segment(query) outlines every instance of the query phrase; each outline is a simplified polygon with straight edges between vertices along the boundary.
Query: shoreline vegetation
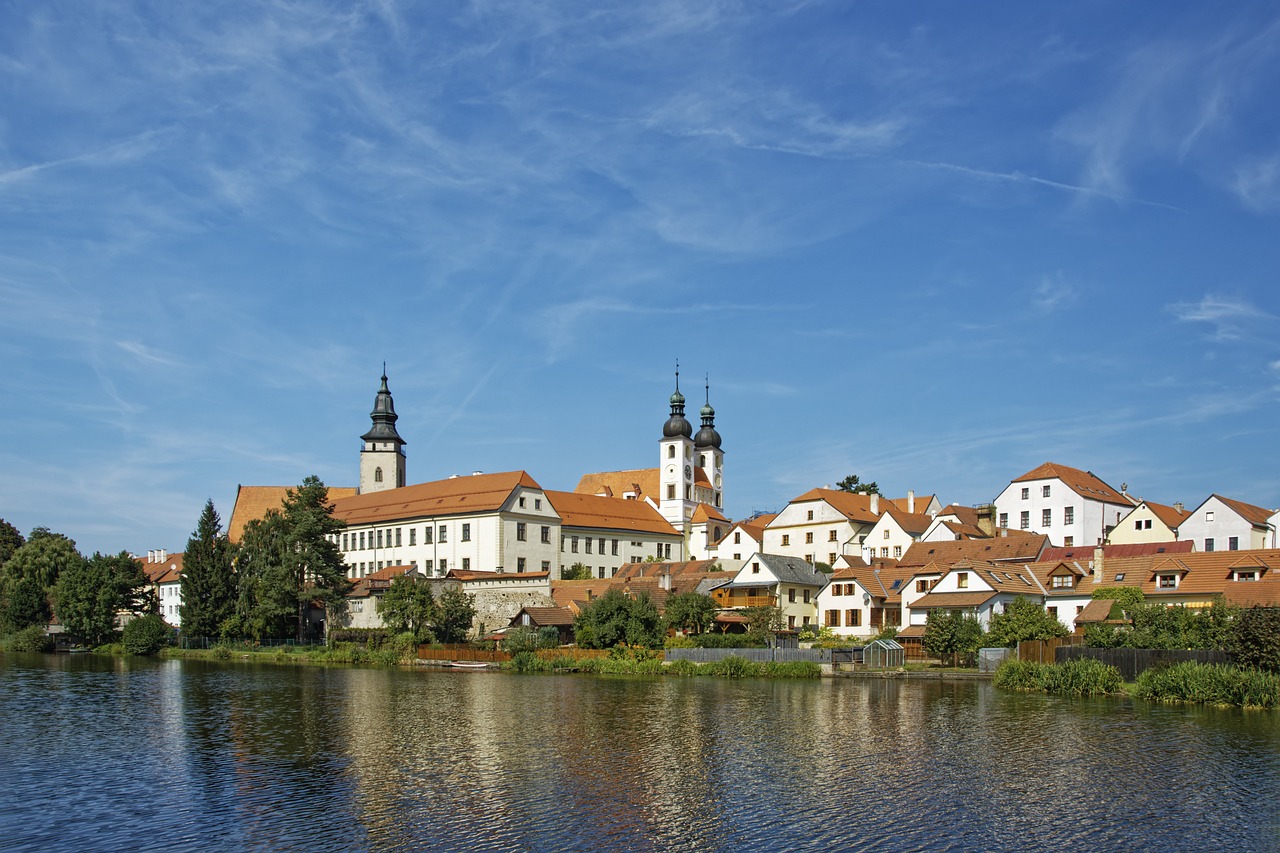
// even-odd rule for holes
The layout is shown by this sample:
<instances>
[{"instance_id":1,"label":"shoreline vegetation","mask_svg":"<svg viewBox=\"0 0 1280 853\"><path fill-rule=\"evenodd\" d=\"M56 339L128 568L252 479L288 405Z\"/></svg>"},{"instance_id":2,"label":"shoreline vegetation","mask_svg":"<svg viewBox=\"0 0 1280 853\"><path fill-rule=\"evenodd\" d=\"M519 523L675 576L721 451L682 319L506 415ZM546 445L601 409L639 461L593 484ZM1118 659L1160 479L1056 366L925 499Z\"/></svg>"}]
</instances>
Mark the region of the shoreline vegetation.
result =
<instances>
[{"instance_id":1,"label":"shoreline vegetation","mask_svg":"<svg viewBox=\"0 0 1280 853\"><path fill-rule=\"evenodd\" d=\"M1146 670L1138 675L1136 682L1127 685L1115 667L1090 659L1078 659L1059 665L1009 659L1000 665L995 674L994 685L998 688L1024 692L1041 692L1054 695L1087 696L1125 695L1153 702L1261 709L1280 709L1280 674L1222 664L1207 664L1188 662Z\"/></svg>"}]
</instances>

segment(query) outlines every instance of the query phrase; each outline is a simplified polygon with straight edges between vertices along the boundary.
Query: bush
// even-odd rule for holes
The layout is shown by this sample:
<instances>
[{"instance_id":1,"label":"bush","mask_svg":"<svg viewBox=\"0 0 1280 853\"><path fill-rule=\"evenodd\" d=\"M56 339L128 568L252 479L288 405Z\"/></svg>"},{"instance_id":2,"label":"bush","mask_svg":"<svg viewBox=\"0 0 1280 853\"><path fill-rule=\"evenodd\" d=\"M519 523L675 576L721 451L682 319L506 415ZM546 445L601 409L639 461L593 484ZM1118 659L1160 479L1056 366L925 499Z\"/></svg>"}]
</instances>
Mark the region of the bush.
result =
<instances>
[{"instance_id":1,"label":"bush","mask_svg":"<svg viewBox=\"0 0 1280 853\"><path fill-rule=\"evenodd\" d=\"M680 659L672 663L665 668L665 673L676 676L693 676L699 674L699 668L697 664L687 659Z\"/></svg>"},{"instance_id":2,"label":"bush","mask_svg":"<svg viewBox=\"0 0 1280 853\"><path fill-rule=\"evenodd\" d=\"M1280 708L1280 675L1230 666L1184 662L1165 668L1148 669L1138 676L1135 693L1138 697L1155 701L1177 702L1258 708Z\"/></svg>"},{"instance_id":3,"label":"bush","mask_svg":"<svg viewBox=\"0 0 1280 853\"><path fill-rule=\"evenodd\" d=\"M125 625L122 638L124 648L127 653L135 655L153 655L165 645L169 637L169 627L158 614L150 614L132 620Z\"/></svg>"},{"instance_id":4,"label":"bush","mask_svg":"<svg viewBox=\"0 0 1280 853\"><path fill-rule=\"evenodd\" d=\"M1235 665L1249 667L1280 674L1280 608L1255 607L1238 612L1227 633L1226 648L1231 653Z\"/></svg>"},{"instance_id":5,"label":"bush","mask_svg":"<svg viewBox=\"0 0 1280 853\"><path fill-rule=\"evenodd\" d=\"M719 677L734 678L754 677L760 675L760 669L758 665L741 657L730 655L718 661L706 664L700 669L705 674Z\"/></svg>"},{"instance_id":6,"label":"bush","mask_svg":"<svg viewBox=\"0 0 1280 853\"><path fill-rule=\"evenodd\" d=\"M697 648L763 648L768 646L765 636L758 634L701 634L690 637Z\"/></svg>"},{"instance_id":7,"label":"bush","mask_svg":"<svg viewBox=\"0 0 1280 853\"><path fill-rule=\"evenodd\" d=\"M32 625L15 633L9 640L6 645L8 651L17 652L53 652L55 643L53 637L47 635L45 625Z\"/></svg>"},{"instance_id":8,"label":"bush","mask_svg":"<svg viewBox=\"0 0 1280 853\"><path fill-rule=\"evenodd\" d=\"M1103 695L1122 692L1123 680L1117 668L1093 659L1081 658L1059 665L1042 664L1007 658L996 670L994 681L995 687L1026 692L1044 692L1062 695Z\"/></svg>"}]
</instances>

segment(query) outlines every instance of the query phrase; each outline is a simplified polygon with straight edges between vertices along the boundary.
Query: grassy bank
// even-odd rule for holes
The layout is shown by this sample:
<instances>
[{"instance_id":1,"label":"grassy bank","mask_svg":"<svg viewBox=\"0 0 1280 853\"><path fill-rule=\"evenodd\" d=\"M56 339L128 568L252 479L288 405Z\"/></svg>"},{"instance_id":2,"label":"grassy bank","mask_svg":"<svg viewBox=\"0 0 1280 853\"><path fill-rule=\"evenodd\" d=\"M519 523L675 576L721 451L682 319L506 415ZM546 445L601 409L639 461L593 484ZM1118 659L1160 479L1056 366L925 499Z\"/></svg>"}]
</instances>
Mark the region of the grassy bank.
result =
<instances>
[{"instance_id":1,"label":"grassy bank","mask_svg":"<svg viewBox=\"0 0 1280 853\"><path fill-rule=\"evenodd\" d=\"M352 643L337 643L326 646L281 646L265 649L244 645L221 645L208 649L193 649L165 648L160 655L165 657L212 660L244 660L304 665L342 664L349 665L382 666L411 665L416 658L416 643L393 641L378 647L368 648Z\"/></svg>"},{"instance_id":2,"label":"grassy bank","mask_svg":"<svg viewBox=\"0 0 1280 853\"><path fill-rule=\"evenodd\" d=\"M685 660L664 664L661 652L650 652L643 650L628 650L608 657L576 657L570 654L549 658L541 658L531 653L518 654L502 666L504 670L523 673L550 672L722 677L727 678L817 678L821 676L821 666L811 662L753 662L733 655L716 662L700 664Z\"/></svg>"},{"instance_id":3,"label":"grassy bank","mask_svg":"<svg viewBox=\"0 0 1280 853\"><path fill-rule=\"evenodd\" d=\"M995 673L995 687L1026 692L1042 692L1060 695L1094 695L1127 694L1137 698L1151 701L1267 709L1280 707L1280 675L1230 666L1187 662L1142 672L1134 684L1125 684L1116 668L1091 659L1076 659L1061 665L1041 664L1010 659L1001 664Z\"/></svg>"}]
</instances>

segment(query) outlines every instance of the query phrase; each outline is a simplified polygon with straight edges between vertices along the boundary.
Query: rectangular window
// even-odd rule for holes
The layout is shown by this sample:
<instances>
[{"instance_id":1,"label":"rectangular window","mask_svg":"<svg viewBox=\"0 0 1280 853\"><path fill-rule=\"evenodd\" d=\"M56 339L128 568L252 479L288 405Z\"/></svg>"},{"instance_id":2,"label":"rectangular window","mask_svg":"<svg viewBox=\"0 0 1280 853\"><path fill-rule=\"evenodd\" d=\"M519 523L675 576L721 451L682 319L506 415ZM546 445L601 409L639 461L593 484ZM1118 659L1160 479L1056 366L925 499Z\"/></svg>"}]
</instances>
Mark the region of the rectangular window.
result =
<instances>
[{"instance_id":1,"label":"rectangular window","mask_svg":"<svg viewBox=\"0 0 1280 853\"><path fill-rule=\"evenodd\" d=\"M667 499L671 500L675 499L675 484L668 484L667 489Z\"/></svg>"},{"instance_id":2,"label":"rectangular window","mask_svg":"<svg viewBox=\"0 0 1280 853\"><path fill-rule=\"evenodd\" d=\"M1152 519L1147 519L1143 521L1143 528L1148 530L1152 529Z\"/></svg>"},{"instance_id":3,"label":"rectangular window","mask_svg":"<svg viewBox=\"0 0 1280 853\"><path fill-rule=\"evenodd\" d=\"M1064 508L1063 522L1065 526L1073 525L1074 521L1074 507L1069 506Z\"/></svg>"},{"instance_id":4,"label":"rectangular window","mask_svg":"<svg viewBox=\"0 0 1280 853\"><path fill-rule=\"evenodd\" d=\"M397 527L395 530L395 547L401 547L402 528Z\"/></svg>"},{"instance_id":5,"label":"rectangular window","mask_svg":"<svg viewBox=\"0 0 1280 853\"><path fill-rule=\"evenodd\" d=\"M833 529L829 531L828 540L830 542L837 542L837 531Z\"/></svg>"},{"instance_id":6,"label":"rectangular window","mask_svg":"<svg viewBox=\"0 0 1280 853\"><path fill-rule=\"evenodd\" d=\"M811 602L810 601L811 591L807 589L803 591L803 602L807 604Z\"/></svg>"},{"instance_id":7,"label":"rectangular window","mask_svg":"<svg viewBox=\"0 0 1280 853\"><path fill-rule=\"evenodd\" d=\"M887 546L880 549L880 556L883 558L888 558L889 554L889 549Z\"/></svg>"},{"instance_id":8,"label":"rectangular window","mask_svg":"<svg viewBox=\"0 0 1280 853\"><path fill-rule=\"evenodd\" d=\"M1072 547L1074 544L1074 536L1065 536L1064 539L1064 543L1063 543L1065 547Z\"/></svg>"},{"instance_id":9,"label":"rectangular window","mask_svg":"<svg viewBox=\"0 0 1280 853\"><path fill-rule=\"evenodd\" d=\"M752 567L752 574L758 574L760 570L760 566L758 562L753 562Z\"/></svg>"},{"instance_id":10,"label":"rectangular window","mask_svg":"<svg viewBox=\"0 0 1280 853\"><path fill-rule=\"evenodd\" d=\"M463 523L461 527L461 542L467 542L471 540L470 531L470 523Z\"/></svg>"},{"instance_id":11,"label":"rectangular window","mask_svg":"<svg viewBox=\"0 0 1280 853\"><path fill-rule=\"evenodd\" d=\"M1020 514L1020 528L1024 530L1030 529L1030 516L1029 511L1022 511Z\"/></svg>"},{"instance_id":12,"label":"rectangular window","mask_svg":"<svg viewBox=\"0 0 1280 853\"><path fill-rule=\"evenodd\" d=\"M838 627L840 626L838 610L827 610L825 613L825 623L826 627Z\"/></svg>"},{"instance_id":13,"label":"rectangular window","mask_svg":"<svg viewBox=\"0 0 1280 853\"><path fill-rule=\"evenodd\" d=\"M550 536L550 527L545 525L541 527L541 541L546 544L550 544L551 541Z\"/></svg>"},{"instance_id":14,"label":"rectangular window","mask_svg":"<svg viewBox=\"0 0 1280 853\"><path fill-rule=\"evenodd\" d=\"M1158 587L1162 589L1172 589L1177 587L1178 578L1177 575L1160 575L1158 578Z\"/></svg>"},{"instance_id":15,"label":"rectangular window","mask_svg":"<svg viewBox=\"0 0 1280 853\"><path fill-rule=\"evenodd\" d=\"M416 528L412 526L409 530L408 543L411 547L416 545Z\"/></svg>"},{"instance_id":16,"label":"rectangular window","mask_svg":"<svg viewBox=\"0 0 1280 853\"><path fill-rule=\"evenodd\" d=\"M1215 550L1215 542L1213 538L1205 538L1204 551L1211 552Z\"/></svg>"},{"instance_id":17,"label":"rectangular window","mask_svg":"<svg viewBox=\"0 0 1280 853\"><path fill-rule=\"evenodd\" d=\"M735 531L734 535L733 544L741 544L741 534L739 531Z\"/></svg>"},{"instance_id":18,"label":"rectangular window","mask_svg":"<svg viewBox=\"0 0 1280 853\"><path fill-rule=\"evenodd\" d=\"M814 513L813 510L808 510L807 513L807 520L808 520L812 521L814 517Z\"/></svg>"},{"instance_id":19,"label":"rectangular window","mask_svg":"<svg viewBox=\"0 0 1280 853\"><path fill-rule=\"evenodd\" d=\"M807 536L805 540L806 544L812 544L814 540L813 533L811 532L806 532L805 536Z\"/></svg>"},{"instance_id":20,"label":"rectangular window","mask_svg":"<svg viewBox=\"0 0 1280 853\"><path fill-rule=\"evenodd\" d=\"M585 554L593 554L593 541L591 537L585 537L584 544Z\"/></svg>"},{"instance_id":21,"label":"rectangular window","mask_svg":"<svg viewBox=\"0 0 1280 853\"><path fill-rule=\"evenodd\" d=\"M605 547L606 543L604 538L600 538L598 541L598 552L601 556L605 554Z\"/></svg>"},{"instance_id":22,"label":"rectangular window","mask_svg":"<svg viewBox=\"0 0 1280 853\"><path fill-rule=\"evenodd\" d=\"M535 498L535 510L542 510L542 500Z\"/></svg>"},{"instance_id":23,"label":"rectangular window","mask_svg":"<svg viewBox=\"0 0 1280 853\"><path fill-rule=\"evenodd\" d=\"M999 513L999 527L1004 528L1008 528L1008 513Z\"/></svg>"},{"instance_id":24,"label":"rectangular window","mask_svg":"<svg viewBox=\"0 0 1280 853\"><path fill-rule=\"evenodd\" d=\"M1021 489L1021 500L1029 500L1030 489L1025 487Z\"/></svg>"},{"instance_id":25,"label":"rectangular window","mask_svg":"<svg viewBox=\"0 0 1280 853\"><path fill-rule=\"evenodd\" d=\"M1237 571L1235 575L1235 580L1240 581L1257 581L1257 573L1254 571Z\"/></svg>"},{"instance_id":26,"label":"rectangular window","mask_svg":"<svg viewBox=\"0 0 1280 853\"><path fill-rule=\"evenodd\" d=\"M894 546L893 552L894 550L893 556L896 558L902 558L902 546Z\"/></svg>"},{"instance_id":27,"label":"rectangular window","mask_svg":"<svg viewBox=\"0 0 1280 853\"><path fill-rule=\"evenodd\" d=\"M1141 519L1139 519L1134 521L1134 526L1136 530L1143 530L1143 523Z\"/></svg>"},{"instance_id":28,"label":"rectangular window","mask_svg":"<svg viewBox=\"0 0 1280 853\"><path fill-rule=\"evenodd\" d=\"M886 540L890 538L891 532L887 527L884 531L884 536L882 537Z\"/></svg>"},{"instance_id":29,"label":"rectangular window","mask_svg":"<svg viewBox=\"0 0 1280 853\"><path fill-rule=\"evenodd\" d=\"M516 527L516 537L517 541L526 541L527 537L527 532L526 523L522 522L517 522Z\"/></svg>"},{"instance_id":30,"label":"rectangular window","mask_svg":"<svg viewBox=\"0 0 1280 853\"><path fill-rule=\"evenodd\" d=\"M546 572L550 572L550 561L545 560L541 562L541 571Z\"/></svg>"},{"instance_id":31,"label":"rectangular window","mask_svg":"<svg viewBox=\"0 0 1280 853\"><path fill-rule=\"evenodd\" d=\"M670 560L671 556L671 548L672 548L671 544L665 544L665 558Z\"/></svg>"},{"instance_id":32,"label":"rectangular window","mask_svg":"<svg viewBox=\"0 0 1280 853\"><path fill-rule=\"evenodd\" d=\"M434 561L429 559L424 560L424 570L429 573L433 571L434 567Z\"/></svg>"},{"instance_id":33,"label":"rectangular window","mask_svg":"<svg viewBox=\"0 0 1280 853\"><path fill-rule=\"evenodd\" d=\"M364 550L365 546L365 531L360 531L358 535L359 550Z\"/></svg>"},{"instance_id":34,"label":"rectangular window","mask_svg":"<svg viewBox=\"0 0 1280 853\"><path fill-rule=\"evenodd\" d=\"M788 602L793 604L796 600L796 590L793 588L788 588Z\"/></svg>"},{"instance_id":35,"label":"rectangular window","mask_svg":"<svg viewBox=\"0 0 1280 853\"><path fill-rule=\"evenodd\" d=\"M1052 509L1044 509L1042 512L1042 526L1047 527L1052 525Z\"/></svg>"},{"instance_id":36,"label":"rectangular window","mask_svg":"<svg viewBox=\"0 0 1280 853\"><path fill-rule=\"evenodd\" d=\"M470 570L471 566L471 559L468 557L463 557L462 560L462 570L466 571Z\"/></svg>"},{"instance_id":37,"label":"rectangular window","mask_svg":"<svg viewBox=\"0 0 1280 853\"><path fill-rule=\"evenodd\" d=\"M619 540L613 539L611 542L611 554L616 557L619 553Z\"/></svg>"},{"instance_id":38,"label":"rectangular window","mask_svg":"<svg viewBox=\"0 0 1280 853\"><path fill-rule=\"evenodd\" d=\"M957 575L957 582L956 584L958 589L968 589L968 572L959 572Z\"/></svg>"},{"instance_id":39,"label":"rectangular window","mask_svg":"<svg viewBox=\"0 0 1280 853\"><path fill-rule=\"evenodd\" d=\"M1228 551L1235 551L1239 550L1238 537L1233 536L1228 538Z\"/></svg>"},{"instance_id":40,"label":"rectangular window","mask_svg":"<svg viewBox=\"0 0 1280 853\"><path fill-rule=\"evenodd\" d=\"M377 547L382 549L383 545L383 532L380 528L376 533L377 541ZM390 531L388 531L388 539L390 538L389 535Z\"/></svg>"},{"instance_id":41,"label":"rectangular window","mask_svg":"<svg viewBox=\"0 0 1280 853\"><path fill-rule=\"evenodd\" d=\"M571 553L578 553L579 549L579 536L572 536L570 542L571 540Z\"/></svg>"},{"instance_id":42,"label":"rectangular window","mask_svg":"<svg viewBox=\"0 0 1280 853\"><path fill-rule=\"evenodd\" d=\"M1209 510L1205 512L1205 522L1214 522L1214 511Z\"/></svg>"},{"instance_id":43,"label":"rectangular window","mask_svg":"<svg viewBox=\"0 0 1280 853\"><path fill-rule=\"evenodd\" d=\"M447 543L447 527L444 525L439 525L438 530L438 541L442 544Z\"/></svg>"},{"instance_id":44,"label":"rectangular window","mask_svg":"<svg viewBox=\"0 0 1280 853\"><path fill-rule=\"evenodd\" d=\"M1051 493L1051 486L1047 484L1042 487L1042 497L1046 498L1050 497Z\"/></svg>"},{"instance_id":45,"label":"rectangular window","mask_svg":"<svg viewBox=\"0 0 1280 853\"><path fill-rule=\"evenodd\" d=\"M440 572L443 576L443 574L447 573L447 559L442 558L440 561Z\"/></svg>"},{"instance_id":46,"label":"rectangular window","mask_svg":"<svg viewBox=\"0 0 1280 853\"><path fill-rule=\"evenodd\" d=\"M1058 608L1055 606L1051 606L1046 609L1050 616L1054 617L1056 619L1058 616Z\"/></svg>"},{"instance_id":47,"label":"rectangular window","mask_svg":"<svg viewBox=\"0 0 1280 853\"><path fill-rule=\"evenodd\" d=\"M1072 588L1074 585L1074 578L1070 575L1058 575L1052 577L1052 588Z\"/></svg>"},{"instance_id":48,"label":"rectangular window","mask_svg":"<svg viewBox=\"0 0 1280 853\"><path fill-rule=\"evenodd\" d=\"M349 550L348 545L348 534L343 532L342 537L342 550L345 551Z\"/></svg>"},{"instance_id":49,"label":"rectangular window","mask_svg":"<svg viewBox=\"0 0 1280 853\"><path fill-rule=\"evenodd\" d=\"M813 563L814 559L812 554L804 554L804 560L809 563Z\"/></svg>"},{"instance_id":50,"label":"rectangular window","mask_svg":"<svg viewBox=\"0 0 1280 853\"><path fill-rule=\"evenodd\" d=\"M789 546L789 534L784 534L782 537L782 546Z\"/></svg>"},{"instance_id":51,"label":"rectangular window","mask_svg":"<svg viewBox=\"0 0 1280 853\"><path fill-rule=\"evenodd\" d=\"M433 528L430 524L424 527L424 532L423 543L428 545L433 543Z\"/></svg>"},{"instance_id":52,"label":"rectangular window","mask_svg":"<svg viewBox=\"0 0 1280 853\"><path fill-rule=\"evenodd\" d=\"M518 506L521 508L525 508L526 504L526 498L522 496L518 500Z\"/></svg>"},{"instance_id":53,"label":"rectangular window","mask_svg":"<svg viewBox=\"0 0 1280 853\"><path fill-rule=\"evenodd\" d=\"M846 625L850 627L860 627L861 621L861 611L857 609L851 609L846 611Z\"/></svg>"},{"instance_id":54,"label":"rectangular window","mask_svg":"<svg viewBox=\"0 0 1280 853\"><path fill-rule=\"evenodd\" d=\"M833 566L836 561L837 557L836 552L829 552L828 557L828 564Z\"/></svg>"}]
</instances>

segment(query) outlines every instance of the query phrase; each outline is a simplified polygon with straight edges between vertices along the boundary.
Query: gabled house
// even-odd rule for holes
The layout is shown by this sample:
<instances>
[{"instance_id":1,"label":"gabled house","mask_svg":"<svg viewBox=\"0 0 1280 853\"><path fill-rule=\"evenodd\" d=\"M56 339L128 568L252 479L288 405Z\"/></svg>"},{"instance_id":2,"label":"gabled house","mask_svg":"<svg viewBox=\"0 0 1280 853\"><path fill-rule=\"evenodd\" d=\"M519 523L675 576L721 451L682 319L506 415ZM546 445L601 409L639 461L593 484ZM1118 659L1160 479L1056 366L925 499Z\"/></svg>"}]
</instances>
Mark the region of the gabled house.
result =
<instances>
[{"instance_id":1,"label":"gabled house","mask_svg":"<svg viewBox=\"0 0 1280 853\"><path fill-rule=\"evenodd\" d=\"M885 509L868 533L866 543L863 549L863 559L869 561L878 557L899 560L912 544L921 540L924 534L934 524L934 517L926 513L908 513L891 505Z\"/></svg>"},{"instance_id":2,"label":"gabled house","mask_svg":"<svg viewBox=\"0 0 1280 853\"><path fill-rule=\"evenodd\" d=\"M159 614L170 626L180 627L182 600L181 579L184 554L169 554L163 549L149 550L146 558L136 558L142 565L143 572L150 584L158 602Z\"/></svg>"},{"instance_id":3,"label":"gabled house","mask_svg":"<svg viewBox=\"0 0 1280 853\"><path fill-rule=\"evenodd\" d=\"M1179 539L1178 531L1181 524L1191 516L1181 503L1166 505L1140 499L1138 504L1115 525L1106 538L1107 544L1139 544L1157 542L1171 542Z\"/></svg>"},{"instance_id":4,"label":"gabled house","mask_svg":"<svg viewBox=\"0 0 1280 853\"><path fill-rule=\"evenodd\" d=\"M1252 550L1273 547L1274 530L1271 519L1274 511L1213 494L1194 510L1177 526L1178 539L1195 541L1197 549L1204 552L1221 551Z\"/></svg>"},{"instance_id":5,"label":"gabled house","mask_svg":"<svg viewBox=\"0 0 1280 853\"><path fill-rule=\"evenodd\" d=\"M383 568L363 577L356 581L346 595L347 609L345 627L360 629L384 628L385 624L378 610L378 605L396 577L415 573L414 566L402 565Z\"/></svg>"},{"instance_id":6,"label":"gabled house","mask_svg":"<svg viewBox=\"0 0 1280 853\"><path fill-rule=\"evenodd\" d=\"M715 546L729 530L732 524L717 508L705 503L700 503L695 509L691 518L688 542L688 559L695 560L706 559L716 551Z\"/></svg>"},{"instance_id":7,"label":"gabled house","mask_svg":"<svg viewBox=\"0 0 1280 853\"><path fill-rule=\"evenodd\" d=\"M741 562L745 557L763 550L764 528L778 516L775 512L755 516L749 519L732 524L721 539L717 542L709 555L724 561Z\"/></svg>"},{"instance_id":8,"label":"gabled house","mask_svg":"<svg viewBox=\"0 0 1280 853\"><path fill-rule=\"evenodd\" d=\"M977 508L953 504L944 508L935 515L929 528L916 541L948 541L962 539L979 539L990 538L995 535L991 514L992 508L988 505L983 513Z\"/></svg>"},{"instance_id":9,"label":"gabled house","mask_svg":"<svg viewBox=\"0 0 1280 853\"><path fill-rule=\"evenodd\" d=\"M914 600L908 605L907 623L912 627L919 629L921 637L930 612L938 608L974 616L985 631L989 627L992 615L1003 612L1006 605L1015 598L1029 598L1040 604L1044 602L1045 591L1036 578L1025 566L1000 565L964 560L956 563L933 583L926 594Z\"/></svg>"},{"instance_id":10,"label":"gabled house","mask_svg":"<svg viewBox=\"0 0 1280 853\"><path fill-rule=\"evenodd\" d=\"M780 608L786 630L796 630L818 624L817 596L829 582L829 576L816 570L809 562L790 556L758 553L750 556L730 581L714 589L713 597L722 608L740 609L757 606L776 606Z\"/></svg>"},{"instance_id":11,"label":"gabled house","mask_svg":"<svg viewBox=\"0 0 1280 853\"><path fill-rule=\"evenodd\" d=\"M1126 494L1113 488L1092 473L1056 463L1047 462L1012 481L995 500L998 527L1048 534L1052 544L1060 546L1101 544L1111 529L1137 504Z\"/></svg>"},{"instance_id":12,"label":"gabled house","mask_svg":"<svg viewBox=\"0 0 1280 853\"><path fill-rule=\"evenodd\" d=\"M843 558L864 564L856 566L849 565L833 571L829 584L818 593L817 602L822 627L830 628L836 636L859 637L872 637L887 627L898 627L901 623L901 588L908 578L894 568L878 561L874 566L865 564L858 558Z\"/></svg>"},{"instance_id":13,"label":"gabled house","mask_svg":"<svg viewBox=\"0 0 1280 853\"><path fill-rule=\"evenodd\" d=\"M870 542L869 534L884 512L893 507L906 514L931 514L941 508L934 494L917 499L912 491L906 498L890 500L875 494L852 493L818 487L809 491L792 500L764 529L762 548L766 553L799 557L807 562L834 565L841 555L858 555L865 559L890 556L892 545Z\"/></svg>"}]
</instances>

